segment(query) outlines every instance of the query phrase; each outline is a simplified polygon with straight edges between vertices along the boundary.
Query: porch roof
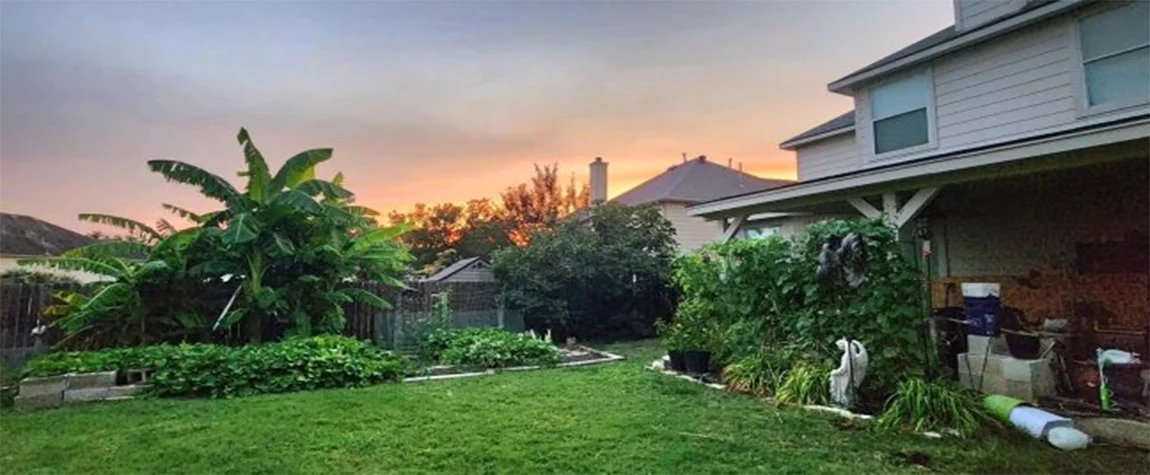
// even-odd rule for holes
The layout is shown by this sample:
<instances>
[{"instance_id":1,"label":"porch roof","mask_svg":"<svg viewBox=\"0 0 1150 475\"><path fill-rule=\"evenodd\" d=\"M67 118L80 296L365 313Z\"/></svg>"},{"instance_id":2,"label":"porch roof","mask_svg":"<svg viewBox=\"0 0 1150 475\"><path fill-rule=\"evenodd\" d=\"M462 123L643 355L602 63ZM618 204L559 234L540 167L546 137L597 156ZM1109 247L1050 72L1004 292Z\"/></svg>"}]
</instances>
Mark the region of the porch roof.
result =
<instances>
[{"instance_id":1,"label":"porch roof","mask_svg":"<svg viewBox=\"0 0 1150 475\"><path fill-rule=\"evenodd\" d=\"M903 162L865 168L857 171L701 203L688 207L688 214L714 220L745 217L756 213L805 211L817 206L863 196L1022 174L1045 170L1076 167L1106 161L1147 155L1147 139L1150 135L1150 115L1140 114L1104 122L1098 122L1072 129L971 149L943 152Z\"/></svg>"}]
</instances>

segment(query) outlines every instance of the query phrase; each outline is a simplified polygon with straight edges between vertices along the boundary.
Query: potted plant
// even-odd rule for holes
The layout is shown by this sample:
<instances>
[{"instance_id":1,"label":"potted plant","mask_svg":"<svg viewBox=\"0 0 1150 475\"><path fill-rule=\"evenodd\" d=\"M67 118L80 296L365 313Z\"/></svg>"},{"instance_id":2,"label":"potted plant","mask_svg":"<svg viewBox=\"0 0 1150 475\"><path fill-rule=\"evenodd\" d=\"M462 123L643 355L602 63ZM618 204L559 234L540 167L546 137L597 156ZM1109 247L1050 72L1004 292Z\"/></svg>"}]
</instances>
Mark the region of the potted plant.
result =
<instances>
[{"instance_id":1,"label":"potted plant","mask_svg":"<svg viewBox=\"0 0 1150 475\"><path fill-rule=\"evenodd\" d=\"M669 369L679 372L687 371L686 365L682 327L681 323L666 323L660 320L656 325L658 331L662 338L664 346L668 349Z\"/></svg>"},{"instance_id":2,"label":"potted plant","mask_svg":"<svg viewBox=\"0 0 1150 475\"><path fill-rule=\"evenodd\" d=\"M693 373L706 373L710 371L710 367L711 353L708 348L707 330L700 325L692 323L687 323L682 328L684 353L684 357L687 371Z\"/></svg>"}]
</instances>

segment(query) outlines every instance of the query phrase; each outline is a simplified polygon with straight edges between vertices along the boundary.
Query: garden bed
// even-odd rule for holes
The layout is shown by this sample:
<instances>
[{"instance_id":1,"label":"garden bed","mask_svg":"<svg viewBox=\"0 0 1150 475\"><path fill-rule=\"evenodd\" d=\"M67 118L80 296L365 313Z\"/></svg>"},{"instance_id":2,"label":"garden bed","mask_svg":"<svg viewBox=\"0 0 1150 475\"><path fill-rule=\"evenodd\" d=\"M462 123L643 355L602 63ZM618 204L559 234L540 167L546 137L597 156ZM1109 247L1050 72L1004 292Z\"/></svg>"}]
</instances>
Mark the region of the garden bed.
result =
<instances>
[{"instance_id":1,"label":"garden bed","mask_svg":"<svg viewBox=\"0 0 1150 475\"><path fill-rule=\"evenodd\" d=\"M483 376L494 374L501 371L527 371L545 368L547 366L535 365L483 369L479 368L471 368L453 365L438 365L425 368L421 375L405 377L402 381L408 383ZM622 356L582 346L577 346L568 348L560 348L564 360L553 367L570 367L600 364L612 362L624 359Z\"/></svg>"}]
</instances>

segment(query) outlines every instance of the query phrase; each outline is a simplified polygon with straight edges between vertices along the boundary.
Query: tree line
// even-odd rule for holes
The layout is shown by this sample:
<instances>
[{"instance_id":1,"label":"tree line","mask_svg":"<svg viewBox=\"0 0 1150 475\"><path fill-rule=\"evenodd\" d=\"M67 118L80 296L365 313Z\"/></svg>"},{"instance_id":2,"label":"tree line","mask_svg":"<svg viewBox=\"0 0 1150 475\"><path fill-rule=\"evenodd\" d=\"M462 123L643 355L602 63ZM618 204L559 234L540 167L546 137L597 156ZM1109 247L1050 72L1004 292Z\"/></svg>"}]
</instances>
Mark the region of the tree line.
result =
<instances>
[{"instance_id":1,"label":"tree line","mask_svg":"<svg viewBox=\"0 0 1150 475\"><path fill-rule=\"evenodd\" d=\"M509 187L499 195L498 201L488 198L472 199L463 204L445 203L431 205L419 203L407 212L393 211L386 216L391 224L407 223L411 230L401 238L414 258L412 267L419 275L430 275L461 258L474 257L490 258L496 250L510 246L527 244L533 234L541 230L554 228L562 219L589 204L589 190L587 184L577 185L573 177L565 184L560 177L558 165L544 166L535 165L533 176L527 181Z\"/></svg>"}]
</instances>

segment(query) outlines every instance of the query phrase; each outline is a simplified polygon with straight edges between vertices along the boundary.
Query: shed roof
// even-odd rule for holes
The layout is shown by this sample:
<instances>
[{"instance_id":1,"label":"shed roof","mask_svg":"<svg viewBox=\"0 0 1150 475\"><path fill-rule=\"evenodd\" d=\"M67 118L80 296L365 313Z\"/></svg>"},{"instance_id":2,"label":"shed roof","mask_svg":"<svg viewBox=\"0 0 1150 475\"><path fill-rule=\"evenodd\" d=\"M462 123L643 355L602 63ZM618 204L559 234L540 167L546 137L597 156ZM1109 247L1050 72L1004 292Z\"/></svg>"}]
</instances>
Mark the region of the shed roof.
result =
<instances>
[{"instance_id":1,"label":"shed roof","mask_svg":"<svg viewBox=\"0 0 1150 475\"><path fill-rule=\"evenodd\" d=\"M662 173L616 197L612 200L630 206L658 202L671 202L694 203L718 199L738 194L763 190L792 183L791 180L765 179L728 167L708 162L705 155L673 166Z\"/></svg>"},{"instance_id":2,"label":"shed roof","mask_svg":"<svg viewBox=\"0 0 1150 475\"><path fill-rule=\"evenodd\" d=\"M484 263L480 257L473 257L460 260L446 267L433 275L421 280L425 282L440 282L465 269L476 263Z\"/></svg>"}]
</instances>

